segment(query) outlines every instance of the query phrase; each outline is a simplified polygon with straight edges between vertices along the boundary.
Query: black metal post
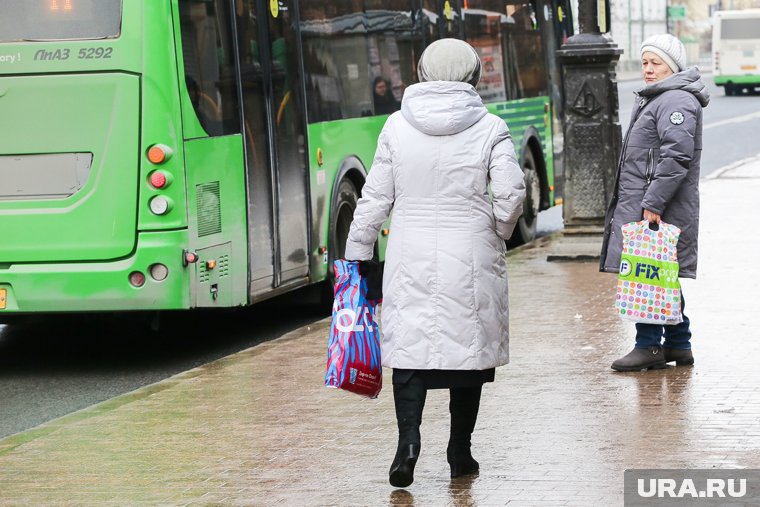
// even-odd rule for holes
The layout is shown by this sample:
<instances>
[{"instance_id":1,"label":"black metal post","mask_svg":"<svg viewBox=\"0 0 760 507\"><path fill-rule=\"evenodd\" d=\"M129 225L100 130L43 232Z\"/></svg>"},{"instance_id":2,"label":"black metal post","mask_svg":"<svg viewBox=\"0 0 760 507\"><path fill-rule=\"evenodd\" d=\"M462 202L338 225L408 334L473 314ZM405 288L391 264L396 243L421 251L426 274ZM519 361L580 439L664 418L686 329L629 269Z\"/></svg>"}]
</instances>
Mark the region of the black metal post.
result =
<instances>
[{"instance_id":1,"label":"black metal post","mask_svg":"<svg viewBox=\"0 0 760 507\"><path fill-rule=\"evenodd\" d=\"M598 229L602 226L605 213L613 188L621 137L621 132L618 117L618 100L615 67L622 51L607 35L600 33L596 0L579 0L579 17L580 33L570 38L558 52L563 67L565 106L566 116L564 126L565 152L565 191L563 216L566 228L585 226Z\"/></svg>"},{"instance_id":2,"label":"black metal post","mask_svg":"<svg viewBox=\"0 0 760 507\"><path fill-rule=\"evenodd\" d=\"M621 131L618 119L618 100L615 67L622 51L607 34L601 34L596 0L579 0L578 17L580 33L569 38L558 52L563 69L565 123L564 121L564 163L565 177L563 215L565 230L563 240L550 260L565 260L598 258L606 208L614 188L617 160L621 143Z\"/></svg>"}]
</instances>

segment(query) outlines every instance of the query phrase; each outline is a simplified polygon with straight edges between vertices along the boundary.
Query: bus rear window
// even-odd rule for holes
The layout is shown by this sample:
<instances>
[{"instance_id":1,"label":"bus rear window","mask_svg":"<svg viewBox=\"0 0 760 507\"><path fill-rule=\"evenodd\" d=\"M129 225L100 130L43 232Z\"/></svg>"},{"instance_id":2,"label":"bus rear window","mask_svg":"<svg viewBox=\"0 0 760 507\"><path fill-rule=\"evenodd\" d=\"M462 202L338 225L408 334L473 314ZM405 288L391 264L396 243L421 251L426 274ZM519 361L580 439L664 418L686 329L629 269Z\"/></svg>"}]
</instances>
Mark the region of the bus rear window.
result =
<instances>
[{"instance_id":1,"label":"bus rear window","mask_svg":"<svg viewBox=\"0 0 760 507\"><path fill-rule=\"evenodd\" d=\"M750 19L723 19L721 25L721 39L760 39L760 29L759 31L760 21L756 18Z\"/></svg>"},{"instance_id":2,"label":"bus rear window","mask_svg":"<svg viewBox=\"0 0 760 507\"><path fill-rule=\"evenodd\" d=\"M121 0L0 0L0 42L99 39L119 37L121 26Z\"/></svg>"}]
</instances>

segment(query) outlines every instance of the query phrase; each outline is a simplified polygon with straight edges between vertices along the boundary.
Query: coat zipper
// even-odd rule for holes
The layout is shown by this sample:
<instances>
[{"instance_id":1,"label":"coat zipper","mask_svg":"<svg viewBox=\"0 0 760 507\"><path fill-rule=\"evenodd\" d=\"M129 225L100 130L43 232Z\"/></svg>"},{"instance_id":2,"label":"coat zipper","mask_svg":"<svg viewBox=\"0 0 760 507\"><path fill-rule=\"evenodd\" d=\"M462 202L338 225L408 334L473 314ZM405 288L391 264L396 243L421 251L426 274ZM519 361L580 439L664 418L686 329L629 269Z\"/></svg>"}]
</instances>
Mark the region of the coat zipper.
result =
<instances>
[{"instance_id":1,"label":"coat zipper","mask_svg":"<svg viewBox=\"0 0 760 507\"><path fill-rule=\"evenodd\" d=\"M645 176L646 182L647 188L650 183L653 176L654 168L653 154L653 150L651 147L648 151L647 161L646 168Z\"/></svg>"}]
</instances>

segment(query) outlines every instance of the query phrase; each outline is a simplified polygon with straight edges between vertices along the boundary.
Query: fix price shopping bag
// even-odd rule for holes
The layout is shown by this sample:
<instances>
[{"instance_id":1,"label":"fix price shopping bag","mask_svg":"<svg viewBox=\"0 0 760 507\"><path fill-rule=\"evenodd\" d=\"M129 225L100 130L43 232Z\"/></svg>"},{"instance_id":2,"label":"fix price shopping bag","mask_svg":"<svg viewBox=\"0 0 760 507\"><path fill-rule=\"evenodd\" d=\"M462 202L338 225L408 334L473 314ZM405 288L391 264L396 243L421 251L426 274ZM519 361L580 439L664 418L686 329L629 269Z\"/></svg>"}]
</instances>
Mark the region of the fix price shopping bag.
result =
<instances>
[{"instance_id":1,"label":"fix price shopping bag","mask_svg":"<svg viewBox=\"0 0 760 507\"><path fill-rule=\"evenodd\" d=\"M379 329L376 320L376 301L366 299L367 287L359 272L359 263L355 261L335 260L334 265L335 278L334 301L332 313L332 321L329 340L325 385L329 387L338 388L371 398L376 398L382 388L382 373Z\"/></svg>"},{"instance_id":2,"label":"fix price shopping bag","mask_svg":"<svg viewBox=\"0 0 760 507\"><path fill-rule=\"evenodd\" d=\"M643 220L622 225L623 243L615 306L621 318L639 323L670 325L681 323L683 319L681 311L681 290L678 278L679 268L676 247L681 230L675 226L661 222L657 230L651 230L649 221Z\"/></svg>"}]
</instances>

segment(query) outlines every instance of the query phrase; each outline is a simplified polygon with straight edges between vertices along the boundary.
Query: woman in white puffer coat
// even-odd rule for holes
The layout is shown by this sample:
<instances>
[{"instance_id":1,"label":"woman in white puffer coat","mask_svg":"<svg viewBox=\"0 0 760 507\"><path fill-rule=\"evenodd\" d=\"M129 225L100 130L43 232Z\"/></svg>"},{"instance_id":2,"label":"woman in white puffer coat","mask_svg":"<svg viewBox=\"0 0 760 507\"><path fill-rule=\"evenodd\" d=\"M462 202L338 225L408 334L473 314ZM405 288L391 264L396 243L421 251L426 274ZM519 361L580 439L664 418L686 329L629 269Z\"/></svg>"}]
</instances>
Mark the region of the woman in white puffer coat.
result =
<instances>
[{"instance_id":1,"label":"woman in white puffer coat","mask_svg":"<svg viewBox=\"0 0 760 507\"><path fill-rule=\"evenodd\" d=\"M450 388L451 435L447 452L452 477L476 472L479 466L470 453L471 435L475 425L483 382L493 381L495 367L508 363L508 300L505 240L509 238L521 213L526 189L508 128L502 119L488 113L474 87L480 78L480 59L472 47L459 39L442 39L430 45L423 53L418 64L419 83L406 88L400 111L390 115L379 137L375 158L354 214L346 248L346 260L370 261L380 227L393 210L383 278L382 364L393 369L394 400L399 431L398 449L390 471L390 484L401 488L411 484L421 441L419 430L427 389Z\"/></svg>"}]
</instances>

